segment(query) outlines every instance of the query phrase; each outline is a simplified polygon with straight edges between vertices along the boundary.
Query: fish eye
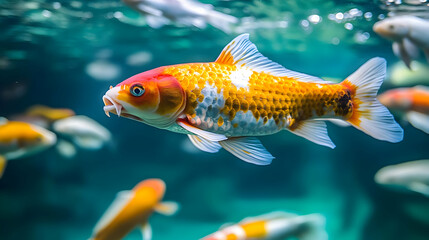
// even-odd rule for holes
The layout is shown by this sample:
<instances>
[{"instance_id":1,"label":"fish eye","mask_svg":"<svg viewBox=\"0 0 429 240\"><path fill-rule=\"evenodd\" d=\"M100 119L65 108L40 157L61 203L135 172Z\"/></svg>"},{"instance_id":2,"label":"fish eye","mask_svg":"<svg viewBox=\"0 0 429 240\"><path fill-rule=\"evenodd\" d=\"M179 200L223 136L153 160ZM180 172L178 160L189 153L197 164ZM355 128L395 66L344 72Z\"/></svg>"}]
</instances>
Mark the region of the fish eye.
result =
<instances>
[{"instance_id":1,"label":"fish eye","mask_svg":"<svg viewBox=\"0 0 429 240\"><path fill-rule=\"evenodd\" d=\"M389 29L393 30L394 29L394 25L389 25Z\"/></svg>"},{"instance_id":2,"label":"fish eye","mask_svg":"<svg viewBox=\"0 0 429 240\"><path fill-rule=\"evenodd\" d=\"M138 97L143 95L145 91L144 87L140 84L135 84L131 86L130 91L130 92L133 96Z\"/></svg>"}]
</instances>

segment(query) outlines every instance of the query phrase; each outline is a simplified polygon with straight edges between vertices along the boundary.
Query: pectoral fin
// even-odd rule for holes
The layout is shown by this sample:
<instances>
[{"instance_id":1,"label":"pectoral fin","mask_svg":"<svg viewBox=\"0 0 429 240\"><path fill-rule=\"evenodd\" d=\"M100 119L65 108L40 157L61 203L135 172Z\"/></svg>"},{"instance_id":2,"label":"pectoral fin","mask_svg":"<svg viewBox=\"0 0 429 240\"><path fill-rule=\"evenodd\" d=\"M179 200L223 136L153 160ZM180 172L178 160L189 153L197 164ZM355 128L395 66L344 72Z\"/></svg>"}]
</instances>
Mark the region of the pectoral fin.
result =
<instances>
[{"instance_id":1,"label":"pectoral fin","mask_svg":"<svg viewBox=\"0 0 429 240\"><path fill-rule=\"evenodd\" d=\"M412 60L417 58L418 56L418 48L411 42L407 39L406 38L401 41L403 42L394 42L392 46L395 54L396 55L404 62L409 69L411 69L411 64Z\"/></svg>"},{"instance_id":2,"label":"pectoral fin","mask_svg":"<svg viewBox=\"0 0 429 240\"><path fill-rule=\"evenodd\" d=\"M410 184L409 189L411 189L411 190L422 194L426 196L427 197L429 197L429 186L423 183L419 182L414 182Z\"/></svg>"},{"instance_id":3,"label":"pectoral fin","mask_svg":"<svg viewBox=\"0 0 429 240\"><path fill-rule=\"evenodd\" d=\"M215 153L219 151L222 148L218 142L216 142L210 141L204 138L194 135L188 134L188 136L190 140L193 144L194 146L203 151L211 153Z\"/></svg>"},{"instance_id":4,"label":"pectoral fin","mask_svg":"<svg viewBox=\"0 0 429 240\"><path fill-rule=\"evenodd\" d=\"M148 223L150 222L148 222L144 223L141 227L141 231L143 240L151 240L152 238L152 229L150 224Z\"/></svg>"},{"instance_id":5,"label":"pectoral fin","mask_svg":"<svg viewBox=\"0 0 429 240\"><path fill-rule=\"evenodd\" d=\"M222 141L227 139L227 137L225 135L209 132L198 128L194 126L193 126L186 121L184 120L179 120L178 119L177 124L182 127L186 130L201 137L211 141L217 142Z\"/></svg>"},{"instance_id":6,"label":"pectoral fin","mask_svg":"<svg viewBox=\"0 0 429 240\"><path fill-rule=\"evenodd\" d=\"M164 215L170 216L175 214L179 210L180 206L177 202L171 201L165 201L157 204L154 209L157 212Z\"/></svg>"},{"instance_id":7,"label":"pectoral fin","mask_svg":"<svg viewBox=\"0 0 429 240\"><path fill-rule=\"evenodd\" d=\"M416 128L421 130L426 133L429 134L429 116L425 114L413 111L406 113L406 118L409 123Z\"/></svg>"},{"instance_id":8,"label":"pectoral fin","mask_svg":"<svg viewBox=\"0 0 429 240\"><path fill-rule=\"evenodd\" d=\"M258 165L267 165L271 163L274 158L265 148L262 144L257 138L253 137L240 137L238 138L231 138L227 140L219 142L222 147L230 153L244 161Z\"/></svg>"}]
</instances>

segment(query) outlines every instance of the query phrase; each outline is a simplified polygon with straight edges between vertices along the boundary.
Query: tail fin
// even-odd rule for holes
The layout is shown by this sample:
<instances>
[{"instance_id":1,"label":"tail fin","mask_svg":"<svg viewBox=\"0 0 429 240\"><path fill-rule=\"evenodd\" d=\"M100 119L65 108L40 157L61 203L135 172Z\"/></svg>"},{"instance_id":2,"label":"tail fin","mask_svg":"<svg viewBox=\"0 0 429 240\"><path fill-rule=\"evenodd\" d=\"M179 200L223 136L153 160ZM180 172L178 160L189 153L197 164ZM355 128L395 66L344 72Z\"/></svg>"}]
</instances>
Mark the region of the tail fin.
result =
<instances>
[{"instance_id":1,"label":"tail fin","mask_svg":"<svg viewBox=\"0 0 429 240\"><path fill-rule=\"evenodd\" d=\"M377 93L386 75L386 61L382 58L373 58L368 61L341 83L342 85L348 87L352 96L353 109L352 116L347 121L355 127L369 135L377 139L394 143L399 142L403 139L403 130L395 121L393 117L387 109L376 98Z\"/></svg>"},{"instance_id":2,"label":"tail fin","mask_svg":"<svg viewBox=\"0 0 429 240\"><path fill-rule=\"evenodd\" d=\"M299 240L326 240L328 239L328 235L325 228L326 222L326 220L324 216L320 214L312 214L308 215L305 215L301 217L305 218L306 225L308 228L308 230L300 234L298 237Z\"/></svg>"},{"instance_id":3,"label":"tail fin","mask_svg":"<svg viewBox=\"0 0 429 240\"><path fill-rule=\"evenodd\" d=\"M236 17L232 16L213 10L211 11L210 11L207 17L207 21L213 26L221 30L226 33L230 33L231 31L231 26L232 24L236 24L238 21L238 19Z\"/></svg>"}]
</instances>

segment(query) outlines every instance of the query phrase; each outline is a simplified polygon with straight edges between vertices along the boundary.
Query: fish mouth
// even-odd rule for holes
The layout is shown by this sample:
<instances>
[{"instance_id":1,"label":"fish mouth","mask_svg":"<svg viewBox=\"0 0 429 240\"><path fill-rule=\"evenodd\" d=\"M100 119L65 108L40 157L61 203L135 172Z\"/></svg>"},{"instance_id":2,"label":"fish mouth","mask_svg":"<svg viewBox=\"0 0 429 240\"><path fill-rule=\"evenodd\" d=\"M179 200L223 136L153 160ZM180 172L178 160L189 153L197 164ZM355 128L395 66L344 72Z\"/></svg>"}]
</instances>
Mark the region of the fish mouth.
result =
<instances>
[{"instance_id":1,"label":"fish mouth","mask_svg":"<svg viewBox=\"0 0 429 240\"><path fill-rule=\"evenodd\" d=\"M119 117L124 117L132 119L138 121L143 121L141 118L131 114L126 111L121 104L112 99L110 96L106 95L103 96L103 101L105 105L103 108L104 111L107 116L110 117L110 113L116 114Z\"/></svg>"},{"instance_id":2,"label":"fish mouth","mask_svg":"<svg viewBox=\"0 0 429 240\"><path fill-rule=\"evenodd\" d=\"M110 96L104 95L103 98L102 98L105 105L103 108L104 111L107 116L110 117L110 113L116 114L119 118L120 117L122 112L123 106L112 99Z\"/></svg>"}]
</instances>

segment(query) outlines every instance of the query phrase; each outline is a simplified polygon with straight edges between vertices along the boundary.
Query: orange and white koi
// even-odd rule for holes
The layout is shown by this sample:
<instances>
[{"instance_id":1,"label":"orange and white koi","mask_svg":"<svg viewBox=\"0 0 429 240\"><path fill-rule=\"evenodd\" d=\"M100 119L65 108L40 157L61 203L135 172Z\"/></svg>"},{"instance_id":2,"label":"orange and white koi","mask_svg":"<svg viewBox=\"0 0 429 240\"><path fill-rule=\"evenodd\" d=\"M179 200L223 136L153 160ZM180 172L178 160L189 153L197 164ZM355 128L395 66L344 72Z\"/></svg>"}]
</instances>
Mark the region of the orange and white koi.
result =
<instances>
[{"instance_id":1,"label":"orange and white koi","mask_svg":"<svg viewBox=\"0 0 429 240\"><path fill-rule=\"evenodd\" d=\"M179 207L176 202L161 202L165 192L165 183L160 179L148 179L139 183L131 191L122 191L118 193L116 198L95 226L91 240L118 240L123 238L136 227L141 227L143 239L151 239L152 233L151 228L148 221L151 214L155 211L167 215L171 215L175 214Z\"/></svg>"},{"instance_id":2,"label":"orange and white koi","mask_svg":"<svg viewBox=\"0 0 429 240\"><path fill-rule=\"evenodd\" d=\"M33 155L47 149L56 143L56 135L50 131L41 127L24 122L10 121L4 118L0 118L0 178L2 176L8 160L13 160L22 158Z\"/></svg>"},{"instance_id":3,"label":"orange and white koi","mask_svg":"<svg viewBox=\"0 0 429 240\"><path fill-rule=\"evenodd\" d=\"M56 135L52 132L48 130L38 126L23 122L13 121L6 121L0 124L0 153L5 159L10 160L18 159L24 157L35 154L48 148L56 143Z\"/></svg>"},{"instance_id":4,"label":"orange and white koi","mask_svg":"<svg viewBox=\"0 0 429 240\"><path fill-rule=\"evenodd\" d=\"M320 120L339 119L346 121L376 139L392 142L400 142L403 137L403 131L386 108L377 101L376 94L385 77L386 63L381 57L371 59L341 83L336 84L311 76L286 69L280 65L271 61L259 53L255 45L248 40L249 34L241 34L226 46L215 62L181 64L161 67L135 75L113 87L103 96L105 114L112 113L139 121L155 127L181 133L187 134L196 147L207 152L216 152L223 148L244 161L262 165L270 164L274 157L266 150L256 136L273 134L282 130L287 130L318 144L332 148L336 147L328 136L326 123Z\"/></svg>"},{"instance_id":5,"label":"orange and white koi","mask_svg":"<svg viewBox=\"0 0 429 240\"><path fill-rule=\"evenodd\" d=\"M299 216L294 214L283 212L274 212L259 216L247 218L236 224L221 228L220 230L201 239L202 240L280 240L292 238L302 240L323 240L327 239L327 234L325 228L325 217L319 214L314 214Z\"/></svg>"},{"instance_id":6,"label":"orange and white koi","mask_svg":"<svg viewBox=\"0 0 429 240\"><path fill-rule=\"evenodd\" d=\"M429 134L429 87L423 86L417 86L410 88L399 88L390 90L383 93L378 97L379 101L384 105L390 109L399 111L405 113L405 119L409 122L415 127Z\"/></svg>"}]
</instances>

